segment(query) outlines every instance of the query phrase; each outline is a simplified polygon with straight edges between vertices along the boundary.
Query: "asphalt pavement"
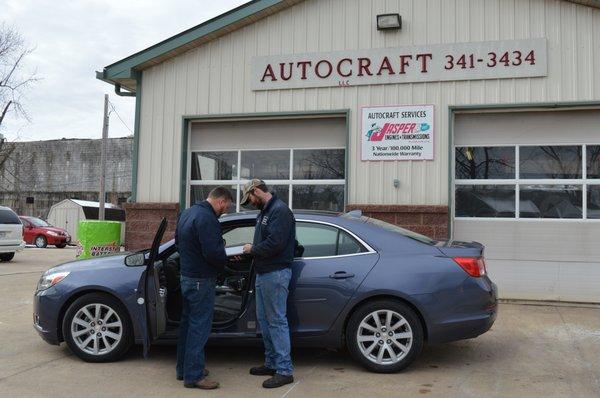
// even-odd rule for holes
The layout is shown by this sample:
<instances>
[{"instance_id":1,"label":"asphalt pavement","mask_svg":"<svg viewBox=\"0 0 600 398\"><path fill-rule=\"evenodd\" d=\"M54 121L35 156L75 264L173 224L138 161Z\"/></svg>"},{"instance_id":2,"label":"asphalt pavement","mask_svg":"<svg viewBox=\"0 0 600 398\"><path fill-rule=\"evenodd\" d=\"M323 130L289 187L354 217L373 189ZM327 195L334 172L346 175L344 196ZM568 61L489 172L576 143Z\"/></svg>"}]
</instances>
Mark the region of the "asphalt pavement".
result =
<instances>
[{"instance_id":1,"label":"asphalt pavement","mask_svg":"<svg viewBox=\"0 0 600 398\"><path fill-rule=\"evenodd\" d=\"M313 349L297 349L292 352L295 365L295 383L276 390L265 390L260 386L264 378L249 375L247 369L262 362L262 351L255 348L208 348L207 358L212 378L221 382L220 390L206 391L185 389L175 378L175 362L176 350L174 346L152 347L148 360L143 360L140 347L135 347L124 359L116 363L100 364L85 363L71 354L65 345L51 346L41 340L32 326L32 296L41 272L53 266L75 258L75 248L27 248L24 252L18 253L12 263L0 263L0 302L3 306L0 316L0 396L5 397L241 397L416 397L600 397L600 307L586 306L501 304L497 321L489 332L475 339L426 347L420 357L409 369L397 374L382 375L366 372L345 353Z\"/></svg>"}]
</instances>

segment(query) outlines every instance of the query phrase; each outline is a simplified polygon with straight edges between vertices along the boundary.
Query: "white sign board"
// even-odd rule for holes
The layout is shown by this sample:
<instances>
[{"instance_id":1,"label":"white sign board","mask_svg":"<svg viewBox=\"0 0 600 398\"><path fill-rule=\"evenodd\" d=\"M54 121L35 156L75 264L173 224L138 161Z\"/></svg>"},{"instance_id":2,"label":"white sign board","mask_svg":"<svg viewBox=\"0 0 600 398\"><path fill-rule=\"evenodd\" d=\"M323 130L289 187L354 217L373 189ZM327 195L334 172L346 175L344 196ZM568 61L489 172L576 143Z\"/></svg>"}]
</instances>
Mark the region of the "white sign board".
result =
<instances>
[{"instance_id":1,"label":"white sign board","mask_svg":"<svg viewBox=\"0 0 600 398\"><path fill-rule=\"evenodd\" d=\"M250 78L252 90L265 90L316 87L345 86L420 82L534 77L547 75L547 44L545 38L532 39L443 44L321 53L295 54L253 57L251 63L251 74Z\"/></svg>"},{"instance_id":2,"label":"white sign board","mask_svg":"<svg viewBox=\"0 0 600 398\"><path fill-rule=\"evenodd\" d=\"M361 160L433 160L434 120L434 105L399 105L398 106L362 107L361 137L362 148L361 155Z\"/></svg>"}]
</instances>

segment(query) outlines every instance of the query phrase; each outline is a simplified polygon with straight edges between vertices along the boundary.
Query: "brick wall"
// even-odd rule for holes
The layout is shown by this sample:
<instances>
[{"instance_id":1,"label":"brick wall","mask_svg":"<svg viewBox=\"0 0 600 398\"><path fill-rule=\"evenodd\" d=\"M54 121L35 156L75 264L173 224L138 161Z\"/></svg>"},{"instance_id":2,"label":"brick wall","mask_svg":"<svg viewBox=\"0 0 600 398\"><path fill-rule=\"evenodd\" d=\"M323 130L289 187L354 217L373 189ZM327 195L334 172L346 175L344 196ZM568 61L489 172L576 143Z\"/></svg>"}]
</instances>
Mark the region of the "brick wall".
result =
<instances>
[{"instance_id":1,"label":"brick wall","mask_svg":"<svg viewBox=\"0 0 600 398\"><path fill-rule=\"evenodd\" d=\"M179 203L126 203L124 206L126 217L125 248L128 250L137 250L150 248L154 237L163 217L167 218L168 224L162 242L165 242L173 238L177 222L179 207Z\"/></svg>"},{"instance_id":2,"label":"brick wall","mask_svg":"<svg viewBox=\"0 0 600 398\"><path fill-rule=\"evenodd\" d=\"M437 205L369 205L353 204L346 206L346 211L360 209L365 216L379 219L430 237L434 239L439 239L443 240L448 238L448 206Z\"/></svg>"}]
</instances>

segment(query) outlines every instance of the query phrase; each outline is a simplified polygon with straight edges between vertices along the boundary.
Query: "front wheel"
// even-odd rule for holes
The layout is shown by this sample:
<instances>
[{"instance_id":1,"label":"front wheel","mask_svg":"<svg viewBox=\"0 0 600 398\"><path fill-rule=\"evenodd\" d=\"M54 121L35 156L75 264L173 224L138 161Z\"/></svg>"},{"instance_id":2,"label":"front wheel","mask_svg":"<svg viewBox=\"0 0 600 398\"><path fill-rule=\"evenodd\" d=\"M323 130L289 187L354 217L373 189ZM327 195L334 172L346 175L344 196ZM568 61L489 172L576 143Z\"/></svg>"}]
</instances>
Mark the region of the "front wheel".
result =
<instances>
[{"instance_id":1,"label":"front wheel","mask_svg":"<svg viewBox=\"0 0 600 398\"><path fill-rule=\"evenodd\" d=\"M132 325L126 310L118 300L111 296L99 293L91 293L78 298L68 309L65 315L62 326L64 339L71 351L81 359L88 362L110 362L118 360L129 350L133 341L133 332Z\"/></svg>"},{"instance_id":2,"label":"front wheel","mask_svg":"<svg viewBox=\"0 0 600 398\"><path fill-rule=\"evenodd\" d=\"M44 235L40 235L36 237L34 241L36 247L39 248L45 248L47 245L47 240Z\"/></svg>"},{"instance_id":3,"label":"front wheel","mask_svg":"<svg viewBox=\"0 0 600 398\"><path fill-rule=\"evenodd\" d=\"M65 248L67 245L65 244L56 244L55 247L61 249Z\"/></svg>"},{"instance_id":4,"label":"front wheel","mask_svg":"<svg viewBox=\"0 0 600 398\"><path fill-rule=\"evenodd\" d=\"M378 373L388 373L397 372L409 366L418 356L423 346L423 328L417 315L410 307L400 302L389 300L382 300L368 303L358 308L350 318L346 332L346 342L351 356L369 370Z\"/></svg>"},{"instance_id":5,"label":"front wheel","mask_svg":"<svg viewBox=\"0 0 600 398\"><path fill-rule=\"evenodd\" d=\"M9 252L11 253L1 253L0 256L0 261L4 262L8 262L12 260L13 259L15 254L14 252Z\"/></svg>"}]
</instances>

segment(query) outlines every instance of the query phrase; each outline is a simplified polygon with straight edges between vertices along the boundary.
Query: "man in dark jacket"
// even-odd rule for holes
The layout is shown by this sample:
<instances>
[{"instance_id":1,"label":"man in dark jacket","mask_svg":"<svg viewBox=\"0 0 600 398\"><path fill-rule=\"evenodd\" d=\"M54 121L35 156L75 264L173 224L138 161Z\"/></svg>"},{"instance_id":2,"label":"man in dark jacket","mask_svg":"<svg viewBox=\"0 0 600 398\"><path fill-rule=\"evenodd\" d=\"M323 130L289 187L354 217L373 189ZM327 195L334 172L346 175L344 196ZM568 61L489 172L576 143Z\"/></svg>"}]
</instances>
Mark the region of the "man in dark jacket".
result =
<instances>
[{"instance_id":1,"label":"man in dark jacket","mask_svg":"<svg viewBox=\"0 0 600 398\"><path fill-rule=\"evenodd\" d=\"M257 319L260 326L265 348L265 364L249 370L252 375L268 375L273 376L262 383L264 388L279 387L293 382L293 369L290 352L290 335L286 314L289 286L292 274L291 265L294 257L295 243L295 220L293 214L286 204L275 195L270 193L262 180L253 179L244 186L241 204L251 203L261 211L257 218L253 242L244 246L244 253L253 255L256 274L255 289Z\"/></svg>"},{"instance_id":2,"label":"man in dark jacket","mask_svg":"<svg viewBox=\"0 0 600 398\"><path fill-rule=\"evenodd\" d=\"M219 387L219 383L205 379L209 372L205 368L204 348L211 330L214 309L216 277L218 271L226 264L227 260L221 228L218 217L227 211L233 199L229 190L224 187L217 187L210 192L206 200L195 204L181 213L177 226L175 238L180 257L181 289L183 304L180 325L180 334L177 352L177 378L184 381L184 386L188 388L214 389Z\"/></svg>"}]
</instances>

